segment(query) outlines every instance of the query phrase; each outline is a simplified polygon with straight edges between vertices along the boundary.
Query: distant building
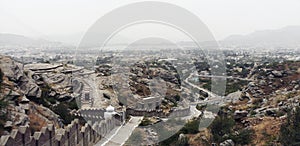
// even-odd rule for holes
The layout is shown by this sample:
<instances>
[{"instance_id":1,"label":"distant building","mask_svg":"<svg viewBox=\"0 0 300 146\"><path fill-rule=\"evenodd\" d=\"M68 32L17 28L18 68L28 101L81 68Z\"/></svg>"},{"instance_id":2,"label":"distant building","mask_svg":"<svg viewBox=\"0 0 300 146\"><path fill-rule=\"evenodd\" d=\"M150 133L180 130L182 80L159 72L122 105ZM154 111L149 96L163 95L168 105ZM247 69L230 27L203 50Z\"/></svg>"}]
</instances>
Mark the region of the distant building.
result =
<instances>
[{"instance_id":1,"label":"distant building","mask_svg":"<svg viewBox=\"0 0 300 146\"><path fill-rule=\"evenodd\" d=\"M153 110L158 109L161 104L161 100L162 101L160 97L146 97L148 98L144 98L140 101L136 103L135 109L140 110Z\"/></svg>"}]
</instances>

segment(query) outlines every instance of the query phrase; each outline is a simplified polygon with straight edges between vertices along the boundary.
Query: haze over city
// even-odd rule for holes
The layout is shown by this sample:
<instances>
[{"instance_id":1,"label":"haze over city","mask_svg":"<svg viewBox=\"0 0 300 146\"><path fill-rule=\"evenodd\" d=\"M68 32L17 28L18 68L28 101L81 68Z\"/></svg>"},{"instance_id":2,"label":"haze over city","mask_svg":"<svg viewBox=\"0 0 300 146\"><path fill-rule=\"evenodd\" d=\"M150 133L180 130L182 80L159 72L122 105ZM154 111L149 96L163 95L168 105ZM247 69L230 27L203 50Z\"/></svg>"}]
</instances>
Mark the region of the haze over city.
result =
<instances>
[{"instance_id":1,"label":"haze over city","mask_svg":"<svg viewBox=\"0 0 300 146\"><path fill-rule=\"evenodd\" d=\"M70 1L72 0L62 1L57 0L51 1L45 1L31 0L27 1L15 0L2 0L0 3L0 16L1 20L0 29L0 33L9 33L38 38L48 39L52 41L60 41L73 44L77 44L84 33L94 22L106 13L118 7L137 1L131 0L98 1L94 0L86 2L84 1ZM296 0L279 1L263 0L247 0L243 1L235 0L229 0L225 1L217 0L191 0L187 1L173 0L164 0L162 1L178 5L197 15L208 27L212 32L217 40L221 40L231 35L237 34L244 35L260 30L279 29L288 26L300 25L300 19L297 19L300 12L300 2ZM148 28L149 32L161 32L166 27L147 25L142 28ZM134 37L135 33L138 37L140 28L135 28L134 33L125 34L124 38L129 37ZM172 31L166 31L165 34L172 34Z\"/></svg>"}]
</instances>

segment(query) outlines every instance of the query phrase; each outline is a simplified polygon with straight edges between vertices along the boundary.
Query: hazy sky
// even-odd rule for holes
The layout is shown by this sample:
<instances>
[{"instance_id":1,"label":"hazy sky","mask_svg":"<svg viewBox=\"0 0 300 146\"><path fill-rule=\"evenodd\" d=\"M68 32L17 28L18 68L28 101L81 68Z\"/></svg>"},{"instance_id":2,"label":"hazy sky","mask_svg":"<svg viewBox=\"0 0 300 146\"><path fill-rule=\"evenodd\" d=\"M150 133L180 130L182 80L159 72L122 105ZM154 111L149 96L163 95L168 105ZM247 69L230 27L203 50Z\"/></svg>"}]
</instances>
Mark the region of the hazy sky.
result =
<instances>
[{"instance_id":1,"label":"hazy sky","mask_svg":"<svg viewBox=\"0 0 300 146\"><path fill-rule=\"evenodd\" d=\"M32 36L70 35L83 32L99 18L106 13L118 7L137 1L133 0L79 0L0 0L0 33L11 33ZM299 16L300 12L300 0L160 0L162 1L176 4L196 14L210 29L217 39L222 39L231 34L246 34L256 30L271 29L275 29L291 25L300 25L300 20Z\"/></svg>"}]
</instances>

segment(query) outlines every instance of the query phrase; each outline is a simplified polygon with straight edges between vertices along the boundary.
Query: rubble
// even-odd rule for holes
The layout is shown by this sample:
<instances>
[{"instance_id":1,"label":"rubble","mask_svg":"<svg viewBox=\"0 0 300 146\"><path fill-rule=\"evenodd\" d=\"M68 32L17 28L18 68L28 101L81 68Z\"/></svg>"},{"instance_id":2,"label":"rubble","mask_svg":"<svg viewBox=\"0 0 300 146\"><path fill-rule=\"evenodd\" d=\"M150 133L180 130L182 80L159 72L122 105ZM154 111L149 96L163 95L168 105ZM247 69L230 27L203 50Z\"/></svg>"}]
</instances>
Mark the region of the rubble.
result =
<instances>
[{"instance_id":1,"label":"rubble","mask_svg":"<svg viewBox=\"0 0 300 146\"><path fill-rule=\"evenodd\" d=\"M220 146L234 146L235 145L233 141L234 140L229 139L227 140L223 141L225 142L220 143Z\"/></svg>"}]
</instances>

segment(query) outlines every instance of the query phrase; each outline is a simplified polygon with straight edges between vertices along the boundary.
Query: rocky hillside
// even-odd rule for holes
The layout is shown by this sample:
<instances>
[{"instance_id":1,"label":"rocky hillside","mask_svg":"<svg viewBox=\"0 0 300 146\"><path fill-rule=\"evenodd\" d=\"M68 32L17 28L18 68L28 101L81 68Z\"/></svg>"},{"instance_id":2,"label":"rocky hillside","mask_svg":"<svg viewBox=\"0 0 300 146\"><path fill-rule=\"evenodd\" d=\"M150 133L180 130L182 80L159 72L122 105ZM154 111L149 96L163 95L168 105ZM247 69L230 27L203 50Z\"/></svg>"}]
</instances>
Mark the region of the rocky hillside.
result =
<instances>
[{"instance_id":1,"label":"rocky hillside","mask_svg":"<svg viewBox=\"0 0 300 146\"><path fill-rule=\"evenodd\" d=\"M74 117L70 116L70 111L77 108L74 98L68 90L71 90L71 81L63 75L55 73L57 75L45 74L41 73L29 66L25 66L22 64L13 60L9 57L4 56L0 56L0 69L1 73L0 100L1 111L0 130L1 134L5 134L10 132L10 130L22 125L27 125L34 131L39 131L44 126L48 124L53 124L57 127L62 127L64 124L68 124ZM55 85L53 83L53 78L57 79Z\"/></svg>"},{"instance_id":2,"label":"rocky hillside","mask_svg":"<svg viewBox=\"0 0 300 146\"><path fill-rule=\"evenodd\" d=\"M300 93L300 61L283 61L281 62L262 62L258 63L249 76L249 83L242 88L240 92L243 93L235 95L239 100L234 100L221 107L213 122L208 127L194 133L181 133L181 137L179 134L164 141L162 143L170 145L181 143L183 145L211 145L213 144L222 146L243 145L289 145L298 144L300 132L299 131L299 119L300 111L299 107ZM205 110L206 106L198 106L200 110ZM181 141L184 137L185 141ZM206 123L200 123L201 125Z\"/></svg>"}]
</instances>

